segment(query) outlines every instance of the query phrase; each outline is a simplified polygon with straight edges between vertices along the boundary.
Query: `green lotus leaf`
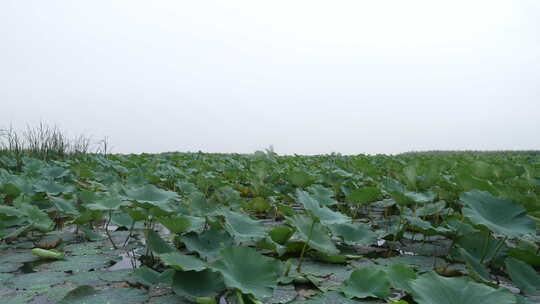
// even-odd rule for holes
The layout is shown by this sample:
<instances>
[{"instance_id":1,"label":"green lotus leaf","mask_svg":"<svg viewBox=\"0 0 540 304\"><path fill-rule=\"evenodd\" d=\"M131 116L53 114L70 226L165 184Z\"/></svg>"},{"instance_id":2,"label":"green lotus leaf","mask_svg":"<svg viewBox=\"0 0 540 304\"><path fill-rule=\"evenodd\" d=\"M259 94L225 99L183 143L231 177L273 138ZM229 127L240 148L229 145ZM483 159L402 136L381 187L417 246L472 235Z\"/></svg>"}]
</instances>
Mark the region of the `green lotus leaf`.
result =
<instances>
[{"instance_id":1,"label":"green lotus leaf","mask_svg":"<svg viewBox=\"0 0 540 304\"><path fill-rule=\"evenodd\" d=\"M42 192L46 193L50 195L58 195L62 193L66 194L71 193L75 190L72 186L68 186L55 182L51 180L47 180L45 181L41 181L36 184L35 184L34 188L36 192Z\"/></svg>"},{"instance_id":2,"label":"green lotus leaf","mask_svg":"<svg viewBox=\"0 0 540 304\"><path fill-rule=\"evenodd\" d=\"M203 217L205 217L219 214L219 210L218 205L206 199L203 193L198 192L191 193L189 199L189 205L191 209L193 215Z\"/></svg>"},{"instance_id":3,"label":"green lotus leaf","mask_svg":"<svg viewBox=\"0 0 540 304\"><path fill-rule=\"evenodd\" d=\"M416 164L412 164L414 165L410 165L403 168L403 173L405 177L406 182L409 187L416 188L417 178L417 168Z\"/></svg>"},{"instance_id":4,"label":"green lotus leaf","mask_svg":"<svg viewBox=\"0 0 540 304\"><path fill-rule=\"evenodd\" d=\"M62 178L68 176L70 173L70 171L64 168L60 167L46 167L39 170L43 177L44 177L52 180Z\"/></svg>"},{"instance_id":5,"label":"green lotus leaf","mask_svg":"<svg viewBox=\"0 0 540 304\"><path fill-rule=\"evenodd\" d=\"M398 192L404 192L405 190L405 186L398 181L392 178L386 177L381 182L382 187L385 191L389 193Z\"/></svg>"},{"instance_id":6,"label":"green lotus leaf","mask_svg":"<svg viewBox=\"0 0 540 304\"><path fill-rule=\"evenodd\" d=\"M282 245L288 240L289 240L294 233L294 230L287 226L281 225L283 226L277 226L271 229L268 233L272 240L277 243Z\"/></svg>"},{"instance_id":7,"label":"green lotus leaf","mask_svg":"<svg viewBox=\"0 0 540 304\"><path fill-rule=\"evenodd\" d=\"M429 271L436 267L443 267L447 265L447 262L443 259L438 257L428 256L407 255L398 256L389 258L378 258L374 260L378 265L383 266L388 266L396 264L404 264L413 267L419 271L420 273Z\"/></svg>"},{"instance_id":8,"label":"green lotus leaf","mask_svg":"<svg viewBox=\"0 0 540 304\"><path fill-rule=\"evenodd\" d=\"M15 250L17 251L7 252L2 252L2 254L0 254L0 264L7 263L24 263L36 261L38 260L38 257L34 256L31 252L30 250Z\"/></svg>"},{"instance_id":9,"label":"green lotus leaf","mask_svg":"<svg viewBox=\"0 0 540 304\"><path fill-rule=\"evenodd\" d=\"M416 273L409 267L403 264L392 264L388 269L388 277L392 287L410 292L412 291L411 286L412 281L416 279L417 277Z\"/></svg>"},{"instance_id":10,"label":"green lotus leaf","mask_svg":"<svg viewBox=\"0 0 540 304\"><path fill-rule=\"evenodd\" d=\"M402 192L391 192L392 199L399 205L402 206L406 206L413 205L414 203L414 201L409 197Z\"/></svg>"},{"instance_id":11,"label":"green lotus leaf","mask_svg":"<svg viewBox=\"0 0 540 304\"><path fill-rule=\"evenodd\" d=\"M419 216L427 216L437 214L441 214L446 206L446 202L444 201L439 201L435 203L426 204L420 208L416 209L416 215Z\"/></svg>"},{"instance_id":12,"label":"green lotus leaf","mask_svg":"<svg viewBox=\"0 0 540 304\"><path fill-rule=\"evenodd\" d=\"M125 190L126 195L129 199L134 200L141 203L147 203L151 205L155 206L166 211L171 211L168 203L175 201L179 199L179 195L175 192L160 189L152 185L148 184L141 187L130 189Z\"/></svg>"},{"instance_id":13,"label":"green lotus leaf","mask_svg":"<svg viewBox=\"0 0 540 304\"><path fill-rule=\"evenodd\" d=\"M420 229L426 231L432 230L441 233L450 232L451 230L447 228L441 226L437 227L435 227L429 222L421 219L421 218L413 216L403 216L403 220L404 219L412 226Z\"/></svg>"},{"instance_id":14,"label":"green lotus leaf","mask_svg":"<svg viewBox=\"0 0 540 304\"><path fill-rule=\"evenodd\" d=\"M498 198L485 191L474 190L462 194L460 197L465 206L461 212L474 223L478 225L483 225L495 233L507 236L511 238L518 237L527 234L532 234L536 233L536 229L534 221L526 215L526 211L523 206L513 201Z\"/></svg>"},{"instance_id":15,"label":"green lotus leaf","mask_svg":"<svg viewBox=\"0 0 540 304\"><path fill-rule=\"evenodd\" d=\"M147 304L193 304L193 302L174 294L170 294L170 295L151 297ZM217 304L214 302L215 303L210 302L208 303L211 304ZM199 303L203 303L200 300L199 301Z\"/></svg>"},{"instance_id":16,"label":"green lotus leaf","mask_svg":"<svg viewBox=\"0 0 540 304\"><path fill-rule=\"evenodd\" d=\"M468 268L469 272L473 271L474 273L470 273L468 274L474 277L476 276L484 282L488 282L492 279L488 269L484 264L479 261L481 260L477 258L468 253L465 249L459 248L458 250L463 260L465 261Z\"/></svg>"},{"instance_id":17,"label":"green lotus leaf","mask_svg":"<svg viewBox=\"0 0 540 304\"><path fill-rule=\"evenodd\" d=\"M194 301L198 298L215 298L219 293L225 289L225 285L221 274L210 270L205 270L200 272L190 271L176 271L173 277L172 286L173 290L177 295L182 296Z\"/></svg>"},{"instance_id":18,"label":"green lotus leaf","mask_svg":"<svg viewBox=\"0 0 540 304\"><path fill-rule=\"evenodd\" d=\"M146 230L145 231L146 239L149 247L153 252L159 255L167 253L175 252L177 250L170 245L170 244L163 240L159 234L153 230L148 229Z\"/></svg>"},{"instance_id":19,"label":"green lotus leaf","mask_svg":"<svg viewBox=\"0 0 540 304\"><path fill-rule=\"evenodd\" d=\"M158 217L157 220L173 233L178 233L178 234L186 232L191 228L192 224L189 218L182 216L175 216L173 217Z\"/></svg>"},{"instance_id":20,"label":"green lotus leaf","mask_svg":"<svg viewBox=\"0 0 540 304\"><path fill-rule=\"evenodd\" d=\"M203 258L210 262L216 260L219 256L220 251L225 247L229 246L233 244L233 240L227 232L214 228L212 228L199 234L195 233L189 233L185 235L180 238L183 243L184 243L188 250L196 252Z\"/></svg>"},{"instance_id":21,"label":"green lotus leaf","mask_svg":"<svg viewBox=\"0 0 540 304\"><path fill-rule=\"evenodd\" d=\"M524 297L520 295L515 295L516 300L516 304L538 304L536 303L535 303Z\"/></svg>"},{"instance_id":22,"label":"green lotus leaf","mask_svg":"<svg viewBox=\"0 0 540 304\"><path fill-rule=\"evenodd\" d=\"M340 293L336 291L330 291L322 294L309 299L305 301L294 301L290 304L356 304L363 303L353 300L349 299L344 296ZM365 303L373 303L371 302L362 302Z\"/></svg>"},{"instance_id":23,"label":"green lotus leaf","mask_svg":"<svg viewBox=\"0 0 540 304\"><path fill-rule=\"evenodd\" d=\"M279 276L283 270L279 261L262 255L252 248L246 247L228 247L221 252L222 258L213 264L212 268L220 272L223 276L227 287L232 288L237 288L245 294L251 294L259 299L272 296L273 290L277 285Z\"/></svg>"},{"instance_id":24,"label":"green lotus leaf","mask_svg":"<svg viewBox=\"0 0 540 304\"><path fill-rule=\"evenodd\" d=\"M26 214L20 210L14 207L5 205L0 205L0 214L3 214L7 216L22 217L26 216Z\"/></svg>"},{"instance_id":25,"label":"green lotus leaf","mask_svg":"<svg viewBox=\"0 0 540 304\"><path fill-rule=\"evenodd\" d=\"M388 297L390 293L390 283L387 275L384 271L370 268L364 268L353 271L350 276L341 286L341 290L350 298L365 298L369 297L384 298Z\"/></svg>"},{"instance_id":26,"label":"green lotus leaf","mask_svg":"<svg viewBox=\"0 0 540 304\"><path fill-rule=\"evenodd\" d=\"M206 263L193 256L185 255L178 252L172 252L159 255L160 259L168 266L172 267L174 269L184 271L201 271L207 268Z\"/></svg>"},{"instance_id":27,"label":"green lotus leaf","mask_svg":"<svg viewBox=\"0 0 540 304\"><path fill-rule=\"evenodd\" d=\"M503 289L495 289L479 283L472 281L468 278L449 278L440 276L433 272L428 272L412 282L411 285L413 297L418 304L511 304L516 304L514 296Z\"/></svg>"},{"instance_id":28,"label":"green lotus leaf","mask_svg":"<svg viewBox=\"0 0 540 304\"><path fill-rule=\"evenodd\" d=\"M130 268L126 269L122 269L109 271L99 271L98 274L98 278L104 281L109 282L135 282L133 275L133 270Z\"/></svg>"},{"instance_id":29,"label":"green lotus leaf","mask_svg":"<svg viewBox=\"0 0 540 304\"><path fill-rule=\"evenodd\" d=\"M67 200L57 197L53 197L52 196L51 201L60 212L65 214L68 215L77 216L81 213L76 209L75 201L73 200Z\"/></svg>"},{"instance_id":30,"label":"green lotus leaf","mask_svg":"<svg viewBox=\"0 0 540 304\"><path fill-rule=\"evenodd\" d=\"M517 260L513 258L506 258L505 263L506 269L513 283L518 287L524 292L528 294L536 295L540 295L540 276L536 270L529 265L521 261Z\"/></svg>"},{"instance_id":31,"label":"green lotus leaf","mask_svg":"<svg viewBox=\"0 0 540 304\"><path fill-rule=\"evenodd\" d=\"M144 224L140 223L135 223L134 219L131 217L129 213L121 213L115 212L117 213L113 213L111 219L111 223L119 227L124 227L129 228L133 225L135 224L134 228L142 228Z\"/></svg>"},{"instance_id":32,"label":"green lotus leaf","mask_svg":"<svg viewBox=\"0 0 540 304\"><path fill-rule=\"evenodd\" d=\"M65 278L67 282L79 285L88 285L95 286L99 285L103 283L99 277L98 274L101 272L97 271L90 271L88 272L79 272Z\"/></svg>"},{"instance_id":33,"label":"green lotus leaf","mask_svg":"<svg viewBox=\"0 0 540 304\"><path fill-rule=\"evenodd\" d=\"M346 197L347 201L356 204L365 204L376 201L381 197L381 193L379 189L376 187L363 187L356 189L353 191Z\"/></svg>"},{"instance_id":34,"label":"green lotus leaf","mask_svg":"<svg viewBox=\"0 0 540 304\"><path fill-rule=\"evenodd\" d=\"M0 273L10 273L15 272L23 266L23 264L21 263L15 263L11 262L13 263L0 263Z\"/></svg>"},{"instance_id":35,"label":"green lotus leaf","mask_svg":"<svg viewBox=\"0 0 540 304\"><path fill-rule=\"evenodd\" d=\"M271 208L271 204L265 199L261 197L256 197L249 201L249 202L246 206L248 210L251 210L257 212L263 212L267 211Z\"/></svg>"},{"instance_id":36,"label":"green lotus leaf","mask_svg":"<svg viewBox=\"0 0 540 304\"><path fill-rule=\"evenodd\" d=\"M506 255L507 250L505 246L499 249L499 252L497 252L497 248L500 242L493 238L488 236L486 241L486 234L481 232L478 233L475 233L464 235L460 237L455 241L455 245L465 250L473 257L477 260L491 261L496 260ZM461 255L458 251L456 254L455 252L456 259L461 260Z\"/></svg>"},{"instance_id":37,"label":"green lotus leaf","mask_svg":"<svg viewBox=\"0 0 540 304\"><path fill-rule=\"evenodd\" d=\"M145 266L143 266L134 270L133 273L135 280L147 286L151 286L160 282L160 279L161 273L158 272L152 269Z\"/></svg>"},{"instance_id":38,"label":"green lotus leaf","mask_svg":"<svg viewBox=\"0 0 540 304\"><path fill-rule=\"evenodd\" d=\"M523 261L532 266L536 267L540 266L540 254L539 246L533 242L522 240L520 240L516 248L511 248L507 251L509 256L519 260Z\"/></svg>"},{"instance_id":39,"label":"green lotus leaf","mask_svg":"<svg viewBox=\"0 0 540 304\"><path fill-rule=\"evenodd\" d=\"M176 182L175 185L178 189L181 194L189 196L189 195L199 192L199 190L196 185L190 182L188 182L180 180L181 181Z\"/></svg>"},{"instance_id":40,"label":"green lotus leaf","mask_svg":"<svg viewBox=\"0 0 540 304\"><path fill-rule=\"evenodd\" d=\"M112 196L108 197L95 200L94 203L88 204L85 205L85 207L91 210L107 211L111 211L118 210L123 206L127 206L132 205L128 202L124 201L119 197L115 196Z\"/></svg>"},{"instance_id":41,"label":"green lotus leaf","mask_svg":"<svg viewBox=\"0 0 540 304\"><path fill-rule=\"evenodd\" d=\"M54 262L49 265L50 269L57 271L70 271L75 273L83 271L96 270L106 268L111 266L120 259L118 257L103 255L83 255L81 256L68 256L64 258L64 260Z\"/></svg>"},{"instance_id":42,"label":"green lotus leaf","mask_svg":"<svg viewBox=\"0 0 540 304\"><path fill-rule=\"evenodd\" d=\"M308 190L311 196L321 204L321 205L326 206L331 206L336 204L337 202L334 197L334 191L321 185L317 184L309 187Z\"/></svg>"},{"instance_id":43,"label":"green lotus leaf","mask_svg":"<svg viewBox=\"0 0 540 304\"><path fill-rule=\"evenodd\" d=\"M239 192L233 188L229 186L224 186L219 188L214 192L213 197L214 197L221 203L225 205L232 206L237 206L242 200Z\"/></svg>"},{"instance_id":44,"label":"green lotus leaf","mask_svg":"<svg viewBox=\"0 0 540 304\"><path fill-rule=\"evenodd\" d=\"M305 242L307 242L310 247L325 253L330 254L338 254L339 250L336 248L334 243L330 237L329 233L325 227L319 222L307 216L296 215L291 217L287 217L287 221L296 228L298 237Z\"/></svg>"},{"instance_id":45,"label":"green lotus leaf","mask_svg":"<svg viewBox=\"0 0 540 304\"><path fill-rule=\"evenodd\" d=\"M264 298L262 302L266 304L284 304L289 303L297 297L297 293L293 284L289 285L279 285L274 289L272 297Z\"/></svg>"},{"instance_id":46,"label":"green lotus leaf","mask_svg":"<svg viewBox=\"0 0 540 304\"><path fill-rule=\"evenodd\" d=\"M18 289L25 289L27 290L37 285L44 285L49 286L58 284L64 282L66 277L64 272L57 272L52 271L48 272L38 272L19 275L12 278L6 282L6 286L12 286Z\"/></svg>"},{"instance_id":47,"label":"green lotus leaf","mask_svg":"<svg viewBox=\"0 0 540 304\"><path fill-rule=\"evenodd\" d=\"M321 207L319 202L307 192L301 190L297 190L296 193L298 201L303 204L304 208L310 212L314 216L320 219L321 222L326 225L328 224L345 223L350 221L351 219L339 212L333 211L326 207Z\"/></svg>"},{"instance_id":48,"label":"green lotus leaf","mask_svg":"<svg viewBox=\"0 0 540 304\"><path fill-rule=\"evenodd\" d=\"M412 192L408 191L404 193L404 195L416 203L419 203L423 204L428 203L434 201L436 197L436 193L430 191L426 192Z\"/></svg>"},{"instance_id":49,"label":"green lotus leaf","mask_svg":"<svg viewBox=\"0 0 540 304\"><path fill-rule=\"evenodd\" d=\"M302 188L307 186L312 183L312 179L314 178L304 171L297 170L292 172L290 172L288 177L290 182L297 187L301 187Z\"/></svg>"},{"instance_id":50,"label":"green lotus leaf","mask_svg":"<svg viewBox=\"0 0 540 304\"><path fill-rule=\"evenodd\" d=\"M104 234L97 232L94 231L90 228L84 225L80 225L79 228L85 235L86 239L90 241L97 241L105 239L106 237Z\"/></svg>"},{"instance_id":51,"label":"green lotus leaf","mask_svg":"<svg viewBox=\"0 0 540 304\"><path fill-rule=\"evenodd\" d=\"M0 184L0 192L9 197L15 198L19 196L22 192L19 186L14 183L15 182L12 182L8 183Z\"/></svg>"},{"instance_id":52,"label":"green lotus leaf","mask_svg":"<svg viewBox=\"0 0 540 304\"><path fill-rule=\"evenodd\" d=\"M257 241L265 238L267 234L264 225L259 221L251 219L249 216L241 214L236 212L228 211L222 211L222 213L225 217L226 221L225 224L225 228L233 237L236 241L241 242Z\"/></svg>"},{"instance_id":53,"label":"green lotus leaf","mask_svg":"<svg viewBox=\"0 0 540 304\"><path fill-rule=\"evenodd\" d=\"M145 291L133 288L114 288L102 290L97 290L90 286L84 285L76 288L68 292L64 298L58 304L79 304L83 303L102 304L120 304L127 303L134 304L145 303L149 298Z\"/></svg>"},{"instance_id":54,"label":"green lotus leaf","mask_svg":"<svg viewBox=\"0 0 540 304\"><path fill-rule=\"evenodd\" d=\"M369 225L363 223L355 222L353 223L345 223L329 225L329 227L333 234L342 238L345 243L349 245L370 245L376 243L377 239L377 234L371 229Z\"/></svg>"},{"instance_id":55,"label":"green lotus leaf","mask_svg":"<svg viewBox=\"0 0 540 304\"><path fill-rule=\"evenodd\" d=\"M465 191L477 190L486 191L493 194L498 194L495 188L490 181L472 176L470 172L464 171L462 172L458 172L455 176L455 180L458 185Z\"/></svg>"},{"instance_id":56,"label":"green lotus leaf","mask_svg":"<svg viewBox=\"0 0 540 304\"><path fill-rule=\"evenodd\" d=\"M463 235L475 233L479 232L481 231L477 229L470 224L465 221L467 219L458 219L458 218L454 216L446 219L446 222L448 226L453 232L454 233L458 235Z\"/></svg>"},{"instance_id":57,"label":"green lotus leaf","mask_svg":"<svg viewBox=\"0 0 540 304\"><path fill-rule=\"evenodd\" d=\"M26 304L31 302L35 297L36 296L32 293L27 293L23 294L8 296L3 296L2 301L3 299L3 304Z\"/></svg>"},{"instance_id":58,"label":"green lotus leaf","mask_svg":"<svg viewBox=\"0 0 540 304\"><path fill-rule=\"evenodd\" d=\"M49 218L48 214L34 205L25 204L19 207L26 215L26 219L32 227L41 231L46 232L52 229L54 225L53 221Z\"/></svg>"}]
</instances>

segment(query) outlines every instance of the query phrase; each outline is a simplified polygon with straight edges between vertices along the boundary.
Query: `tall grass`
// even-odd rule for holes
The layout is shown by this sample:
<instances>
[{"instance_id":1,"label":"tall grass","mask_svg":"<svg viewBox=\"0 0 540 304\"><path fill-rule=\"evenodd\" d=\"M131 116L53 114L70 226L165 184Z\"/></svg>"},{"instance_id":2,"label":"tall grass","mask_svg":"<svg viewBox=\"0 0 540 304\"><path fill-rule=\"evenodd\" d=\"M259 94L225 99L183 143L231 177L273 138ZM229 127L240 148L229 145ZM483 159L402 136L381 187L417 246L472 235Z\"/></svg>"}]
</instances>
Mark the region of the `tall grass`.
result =
<instances>
[{"instance_id":1,"label":"tall grass","mask_svg":"<svg viewBox=\"0 0 540 304\"><path fill-rule=\"evenodd\" d=\"M93 144L90 136L82 134L75 137L68 137L59 127L41 122L37 125L33 126L29 125L22 131L16 130L11 126L0 130L0 153L5 154L13 155L17 162L17 167L20 167L22 163L22 157L28 156L46 160L64 159L69 156L92 153ZM99 142L96 152L103 150L104 145L107 152L108 140L106 139Z\"/></svg>"}]
</instances>

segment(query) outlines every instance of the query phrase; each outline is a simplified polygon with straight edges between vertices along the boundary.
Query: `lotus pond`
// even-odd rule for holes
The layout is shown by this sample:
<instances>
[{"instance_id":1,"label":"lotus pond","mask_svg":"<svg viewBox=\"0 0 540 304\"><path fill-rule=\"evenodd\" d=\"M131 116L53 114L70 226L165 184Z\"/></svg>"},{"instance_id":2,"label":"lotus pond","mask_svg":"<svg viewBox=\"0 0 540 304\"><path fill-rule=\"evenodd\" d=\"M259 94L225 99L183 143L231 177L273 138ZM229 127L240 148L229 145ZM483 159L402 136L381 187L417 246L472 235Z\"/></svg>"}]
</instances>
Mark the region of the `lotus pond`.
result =
<instances>
[{"instance_id":1,"label":"lotus pond","mask_svg":"<svg viewBox=\"0 0 540 304\"><path fill-rule=\"evenodd\" d=\"M540 153L458 153L357 156L328 155L320 156L283 156L267 151L248 154L173 153L130 155L108 155L90 154L45 161L29 157L17 160L8 153L0 156L0 303L111 303L208 303L321 304L356 303L483 304L540 303Z\"/></svg>"}]
</instances>

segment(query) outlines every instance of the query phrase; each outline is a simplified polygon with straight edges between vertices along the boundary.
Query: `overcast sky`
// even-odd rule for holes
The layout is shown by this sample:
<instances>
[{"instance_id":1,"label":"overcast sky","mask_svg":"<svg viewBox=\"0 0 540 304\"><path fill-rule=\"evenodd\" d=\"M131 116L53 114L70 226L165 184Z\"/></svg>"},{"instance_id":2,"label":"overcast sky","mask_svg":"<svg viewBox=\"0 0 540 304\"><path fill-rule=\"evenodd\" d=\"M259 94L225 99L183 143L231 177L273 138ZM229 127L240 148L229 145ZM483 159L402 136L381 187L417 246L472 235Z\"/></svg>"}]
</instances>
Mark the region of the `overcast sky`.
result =
<instances>
[{"instance_id":1,"label":"overcast sky","mask_svg":"<svg viewBox=\"0 0 540 304\"><path fill-rule=\"evenodd\" d=\"M0 127L12 124L19 128L42 121L57 125L72 134L85 133L97 138L108 135L116 153L129 153L174 151L251 152L273 146L277 153L315 154L337 152L345 154L374 153L395 153L413 150L444 149L540 149L540 4L537 0L369 1L233 1L111 1L1 0L0 6Z\"/></svg>"}]
</instances>

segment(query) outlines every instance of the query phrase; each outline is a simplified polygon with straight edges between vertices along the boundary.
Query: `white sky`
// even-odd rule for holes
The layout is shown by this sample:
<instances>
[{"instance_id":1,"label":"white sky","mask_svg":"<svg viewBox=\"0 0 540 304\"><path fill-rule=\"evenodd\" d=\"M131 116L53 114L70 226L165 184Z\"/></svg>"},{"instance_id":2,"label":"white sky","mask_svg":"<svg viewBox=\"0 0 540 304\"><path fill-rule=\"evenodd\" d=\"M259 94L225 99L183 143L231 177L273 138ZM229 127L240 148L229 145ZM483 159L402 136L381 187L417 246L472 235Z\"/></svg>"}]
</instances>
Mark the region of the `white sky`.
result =
<instances>
[{"instance_id":1,"label":"white sky","mask_svg":"<svg viewBox=\"0 0 540 304\"><path fill-rule=\"evenodd\" d=\"M116 153L174 151L251 152L273 146L277 153L314 154L336 152L347 154L370 153L394 153L412 150L445 149L540 149L540 2L535 0L317 1L139 1L1 0L0 5L0 127L12 124L19 128L42 120L57 125L73 134L84 132L97 138L108 135Z\"/></svg>"}]
</instances>

